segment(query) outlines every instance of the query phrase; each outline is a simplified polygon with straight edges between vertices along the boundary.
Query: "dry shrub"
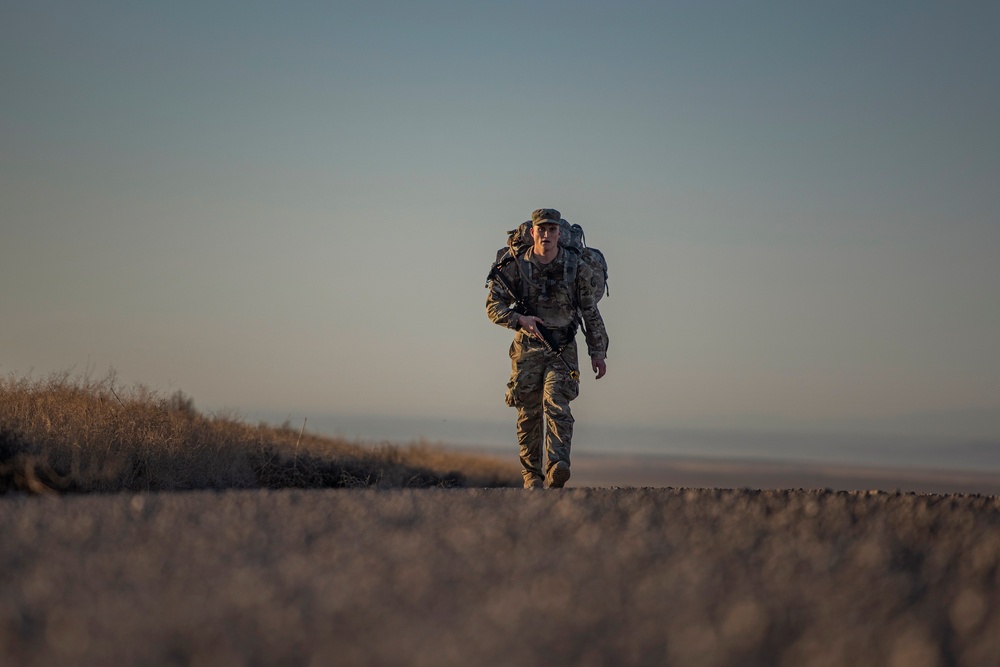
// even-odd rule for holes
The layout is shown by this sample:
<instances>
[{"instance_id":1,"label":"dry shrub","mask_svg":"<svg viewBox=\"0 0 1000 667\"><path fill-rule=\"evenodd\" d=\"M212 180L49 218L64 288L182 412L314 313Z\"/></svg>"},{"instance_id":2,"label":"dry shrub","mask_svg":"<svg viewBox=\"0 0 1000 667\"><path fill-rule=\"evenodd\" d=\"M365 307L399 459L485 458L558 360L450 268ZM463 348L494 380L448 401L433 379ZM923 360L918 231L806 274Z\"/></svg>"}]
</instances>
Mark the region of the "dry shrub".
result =
<instances>
[{"instance_id":1,"label":"dry shrub","mask_svg":"<svg viewBox=\"0 0 1000 667\"><path fill-rule=\"evenodd\" d=\"M265 424L250 426L235 416L203 415L195 409L193 400L179 391L167 399L141 385L119 387L113 371L99 380L59 373L44 379L0 378L0 491L57 492L97 492L247 488L391 487L470 486L510 486L518 483L515 467L492 459L449 453L424 445L401 448L390 445L369 446Z\"/></svg>"},{"instance_id":2,"label":"dry shrub","mask_svg":"<svg viewBox=\"0 0 1000 667\"><path fill-rule=\"evenodd\" d=\"M479 480L475 486L497 487L514 486L521 487L522 479L518 467L496 458L486 455L448 451L425 441L421 441L401 451L408 464L436 470L440 470L458 467L467 478ZM517 451L515 446L511 452Z\"/></svg>"}]
</instances>

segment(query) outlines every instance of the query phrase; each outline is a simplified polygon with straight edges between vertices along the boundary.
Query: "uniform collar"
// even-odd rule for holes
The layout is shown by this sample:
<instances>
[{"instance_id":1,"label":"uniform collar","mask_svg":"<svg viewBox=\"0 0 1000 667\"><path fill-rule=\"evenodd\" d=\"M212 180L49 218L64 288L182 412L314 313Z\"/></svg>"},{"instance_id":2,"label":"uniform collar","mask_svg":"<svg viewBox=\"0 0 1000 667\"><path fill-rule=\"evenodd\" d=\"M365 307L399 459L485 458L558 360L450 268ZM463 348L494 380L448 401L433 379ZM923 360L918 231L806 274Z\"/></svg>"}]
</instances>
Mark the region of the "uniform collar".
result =
<instances>
[{"instance_id":1,"label":"uniform collar","mask_svg":"<svg viewBox=\"0 0 1000 667\"><path fill-rule=\"evenodd\" d=\"M562 246L558 246L556 257L548 264L543 264L536 259L536 254L535 254L532 246L528 248L525 254L525 259L540 268L546 268L557 264L562 261L563 251Z\"/></svg>"}]
</instances>

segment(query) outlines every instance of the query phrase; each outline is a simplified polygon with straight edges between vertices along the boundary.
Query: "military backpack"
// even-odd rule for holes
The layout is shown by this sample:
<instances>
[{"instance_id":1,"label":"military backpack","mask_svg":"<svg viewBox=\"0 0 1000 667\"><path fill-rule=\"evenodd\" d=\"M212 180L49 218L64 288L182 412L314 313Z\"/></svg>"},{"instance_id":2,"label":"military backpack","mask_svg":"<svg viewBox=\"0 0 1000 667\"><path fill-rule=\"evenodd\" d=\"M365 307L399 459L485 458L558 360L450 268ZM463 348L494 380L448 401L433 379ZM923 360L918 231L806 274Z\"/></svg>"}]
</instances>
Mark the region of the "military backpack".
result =
<instances>
[{"instance_id":1,"label":"military backpack","mask_svg":"<svg viewBox=\"0 0 1000 667\"><path fill-rule=\"evenodd\" d=\"M594 274L598 280L598 284L593 286L596 299L600 300L607 292L608 266L604 254L598 249L587 246L583 228L578 224L571 224L560 216L559 223L560 227L559 246L564 249L564 280L567 285L574 286L580 262L585 262L595 268ZM508 231L507 245L497 251L494 269L500 270L510 263L516 261L518 268L517 275L518 283L523 280L529 280L524 274L522 263L527 249L532 246L533 242L530 232L533 222L529 220L520 224L517 228ZM572 297L576 299L576 290L571 288ZM518 284L517 289L524 289Z\"/></svg>"}]
</instances>

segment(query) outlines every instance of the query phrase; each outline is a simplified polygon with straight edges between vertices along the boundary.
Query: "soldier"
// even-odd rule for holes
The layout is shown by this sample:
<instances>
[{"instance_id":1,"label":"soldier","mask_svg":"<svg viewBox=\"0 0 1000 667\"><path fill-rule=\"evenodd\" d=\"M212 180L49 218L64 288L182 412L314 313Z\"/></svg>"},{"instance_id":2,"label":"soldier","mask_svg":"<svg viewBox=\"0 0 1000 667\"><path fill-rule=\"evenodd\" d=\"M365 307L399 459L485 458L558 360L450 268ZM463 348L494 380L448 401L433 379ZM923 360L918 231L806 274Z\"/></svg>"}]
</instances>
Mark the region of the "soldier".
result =
<instances>
[{"instance_id":1,"label":"soldier","mask_svg":"<svg viewBox=\"0 0 1000 667\"><path fill-rule=\"evenodd\" d=\"M592 368L598 380L605 375L608 338L597 302L603 294L605 276L589 255L560 245L560 235L567 226L556 209L540 209L533 212L529 232L531 245L514 259L496 266L505 282L517 292L518 304L492 272L487 301L487 314L493 322L517 331L509 351L512 362L512 371L505 402L518 410L517 432L525 488L542 488L544 479L550 488L562 488L570 477L570 449L574 422L569 403L578 396L580 376L575 338L579 324L583 325ZM555 351L549 350L542 339L546 328L557 346ZM544 472L542 454L543 416L546 428L544 441L547 464Z\"/></svg>"}]
</instances>

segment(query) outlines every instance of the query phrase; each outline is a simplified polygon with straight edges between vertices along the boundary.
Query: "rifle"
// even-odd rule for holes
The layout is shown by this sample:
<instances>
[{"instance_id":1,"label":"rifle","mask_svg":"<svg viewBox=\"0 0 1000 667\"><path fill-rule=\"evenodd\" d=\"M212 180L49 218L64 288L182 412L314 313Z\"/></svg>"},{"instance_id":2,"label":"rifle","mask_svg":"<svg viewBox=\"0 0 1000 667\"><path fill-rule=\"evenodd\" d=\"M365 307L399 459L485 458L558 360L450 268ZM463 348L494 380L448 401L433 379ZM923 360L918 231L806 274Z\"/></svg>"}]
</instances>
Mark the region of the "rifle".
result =
<instances>
[{"instance_id":1,"label":"rifle","mask_svg":"<svg viewBox=\"0 0 1000 667\"><path fill-rule=\"evenodd\" d=\"M492 280L496 280L504 289L511 299L510 308L523 316L535 316L535 312L523 297L515 291L513 287L500 270L498 264L494 264L487 277L487 284ZM536 327L545 348L550 352L558 356L569 369L569 366L562 357L563 347L559 346L552 332L540 323L536 323Z\"/></svg>"}]
</instances>

